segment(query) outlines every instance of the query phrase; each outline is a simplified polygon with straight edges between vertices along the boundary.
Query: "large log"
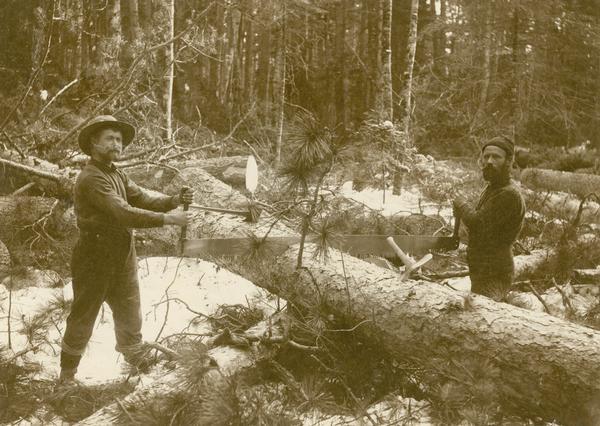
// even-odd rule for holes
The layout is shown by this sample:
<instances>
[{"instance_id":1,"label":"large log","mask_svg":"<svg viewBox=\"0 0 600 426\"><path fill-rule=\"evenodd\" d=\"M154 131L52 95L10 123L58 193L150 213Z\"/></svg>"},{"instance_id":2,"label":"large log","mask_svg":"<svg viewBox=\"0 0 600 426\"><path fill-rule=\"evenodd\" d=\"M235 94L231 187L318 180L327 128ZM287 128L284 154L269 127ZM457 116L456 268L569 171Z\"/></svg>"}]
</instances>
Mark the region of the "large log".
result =
<instances>
[{"instance_id":1,"label":"large log","mask_svg":"<svg viewBox=\"0 0 600 426\"><path fill-rule=\"evenodd\" d=\"M558 192L570 193L582 198L591 193L597 192L600 187L600 176L596 175L560 171L544 169L530 168L522 171L520 177L521 182L526 186L535 190L544 190Z\"/></svg>"},{"instance_id":2,"label":"large log","mask_svg":"<svg viewBox=\"0 0 600 426\"><path fill-rule=\"evenodd\" d=\"M314 246L309 245L302 260L307 274L295 273L297 247L292 247L276 259L276 265L267 267L282 279L273 280L257 274L257 268L244 268L242 273L257 284L300 305L321 303L339 317L346 317L356 323L367 320L362 329L365 336L380 341L383 349L396 356L426 367L432 359L487 359L500 368L501 374L495 376L497 388L506 407L546 418L554 418L567 422L586 417L599 421L592 409L600 393L600 382L597 377L600 360L600 332L543 314L524 310L510 305L496 303L482 296L474 296L468 299L462 294L429 282L401 282L398 274L345 255L342 263L342 253L334 250L328 262L323 263L313 256ZM162 182L160 190L174 193L184 184L191 184L203 203L219 206L243 205L245 197L200 169L187 167L168 182ZM242 236L252 233L262 235L270 229L272 218L264 214L258 224L250 224L237 217L214 213L198 213L198 219L190 229L190 239L202 236ZM170 238L175 243L179 237L175 227L155 228L161 239ZM293 231L280 223L273 225L271 235L292 235Z\"/></svg>"},{"instance_id":3,"label":"large log","mask_svg":"<svg viewBox=\"0 0 600 426\"><path fill-rule=\"evenodd\" d=\"M13 152L5 151L0 159L0 178L13 177L19 178L19 183L34 182L50 195L57 195L64 199L70 197L74 181L80 169L74 168L62 167L33 156L29 156L23 159ZM142 186L152 186L152 184L144 184L148 180L152 180L156 174L160 180L163 174L170 180L177 173L177 169L195 167L201 168L218 179L236 187L244 185L245 168L247 157L243 156L224 157L195 160L187 160L158 165L154 164L144 164L131 167L123 166L132 179Z\"/></svg>"},{"instance_id":4,"label":"large log","mask_svg":"<svg viewBox=\"0 0 600 426\"><path fill-rule=\"evenodd\" d=\"M0 161L0 183L4 181L16 180L16 184L20 186L28 183L33 182L46 193L61 198L69 198L72 190L73 183L78 171L74 169L61 169L57 165L35 157L28 157L24 159L17 159L13 152L3 152ZM9 187L10 183L5 185Z\"/></svg>"},{"instance_id":5,"label":"large log","mask_svg":"<svg viewBox=\"0 0 600 426\"><path fill-rule=\"evenodd\" d=\"M69 212L65 203L53 198L36 196L0 196L0 216L2 219L0 222L0 239L10 246L10 242L17 238L19 233L23 231L25 227L30 226L36 223L39 225L38 232L41 227L46 227L47 232L49 228L58 233L68 234L75 231L75 223L74 218Z\"/></svg>"},{"instance_id":6,"label":"large log","mask_svg":"<svg viewBox=\"0 0 600 426\"><path fill-rule=\"evenodd\" d=\"M41 261L45 267L53 267L62 272L62 268L66 266L64 262L69 258L71 249L75 242L77 235L77 230L72 208L66 201L53 198L36 196L0 196L0 239L5 243L7 248L16 264L23 265L35 265L39 267Z\"/></svg>"},{"instance_id":7,"label":"large log","mask_svg":"<svg viewBox=\"0 0 600 426\"><path fill-rule=\"evenodd\" d=\"M562 193L533 191L527 188L521 187L521 193L523 194L528 209L542 214L549 219L557 218L571 221L576 217L582 201L572 194ZM584 203L581 213L581 223L593 223L600 224L600 205L592 200L589 200Z\"/></svg>"},{"instance_id":8,"label":"large log","mask_svg":"<svg viewBox=\"0 0 600 426\"><path fill-rule=\"evenodd\" d=\"M246 156L231 156L229 157L223 157L193 160L186 160L178 162L171 162L167 165L146 164L133 167L126 167L127 173L136 181L144 182L147 178L148 171L152 170L152 174L166 174L172 177L177 173L177 169L194 168L200 168L220 180L236 187L243 187L245 176Z\"/></svg>"},{"instance_id":9,"label":"large log","mask_svg":"<svg viewBox=\"0 0 600 426\"><path fill-rule=\"evenodd\" d=\"M398 357L427 367L432 359L452 359L458 360L490 359L502 372L496 378L497 389L506 407L533 415L570 421L575 416L593 415L591 405L600 394L600 382L597 377L600 360L600 332L541 313L532 312L475 295L467 299L465 295L429 282L401 282L398 274L346 255L334 250L328 262L323 263L311 255L315 247L309 245L303 259L303 264L310 273L294 273L298 247L292 247L266 269L277 271L277 279L266 279L256 272L258 266L243 268L240 273L257 284L297 304L324 304L338 317L348 317L356 323L368 320L362 328L365 336L379 340L383 348ZM240 204L245 198L201 170L191 168L183 170L167 187L188 182L211 204ZM269 217L263 217L258 225L247 223L237 218L208 213L203 215L202 224L194 229L196 237L201 230L204 236L241 236L250 233L261 235L269 226ZM282 225L275 225L274 234L292 234L291 230Z\"/></svg>"},{"instance_id":10,"label":"large log","mask_svg":"<svg viewBox=\"0 0 600 426\"><path fill-rule=\"evenodd\" d=\"M143 382L141 381L133 392L120 401L101 408L90 416L77 423L79 425L103 425L118 424L117 418L120 414L126 416L123 409L125 405L134 404L142 399L153 398L168 399L170 395L176 393L185 383L185 378L182 374L181 368L166 372L159 370L155 371L150 377L145 377ZM210 358L213 369L207 369L205 376L206 381L217 381L236 374L245 368L253 366L257 358L253 357L261 350L265 351L269 348L258 345L252 351L228 346L217 346L207 351L207 366ZM265 323L259 323L259 326L269 326Z\"/></svg>"}]
</instances>

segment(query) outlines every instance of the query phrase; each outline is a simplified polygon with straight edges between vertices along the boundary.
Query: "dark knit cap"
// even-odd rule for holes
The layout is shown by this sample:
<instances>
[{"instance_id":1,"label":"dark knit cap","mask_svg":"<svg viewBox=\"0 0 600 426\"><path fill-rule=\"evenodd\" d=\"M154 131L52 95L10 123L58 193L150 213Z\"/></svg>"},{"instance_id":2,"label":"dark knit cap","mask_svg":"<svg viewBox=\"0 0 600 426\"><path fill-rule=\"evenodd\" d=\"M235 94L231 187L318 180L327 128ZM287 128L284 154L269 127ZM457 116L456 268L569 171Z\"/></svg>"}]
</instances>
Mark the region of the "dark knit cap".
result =
<instances>
[{"instance_id":1,"label":"dark knit cap","mask_svg":"<svg viewBox=\"0 0 600 426\"><path fill-rule=\"evenodd\" d=\"M482 152L488 146L495 146L500 148L506 152L507 158L512 158L514 155L514 145L513 141L509 138L505 136L497 136L485 142L482 147Z\"/></svg>"}]
</instances>

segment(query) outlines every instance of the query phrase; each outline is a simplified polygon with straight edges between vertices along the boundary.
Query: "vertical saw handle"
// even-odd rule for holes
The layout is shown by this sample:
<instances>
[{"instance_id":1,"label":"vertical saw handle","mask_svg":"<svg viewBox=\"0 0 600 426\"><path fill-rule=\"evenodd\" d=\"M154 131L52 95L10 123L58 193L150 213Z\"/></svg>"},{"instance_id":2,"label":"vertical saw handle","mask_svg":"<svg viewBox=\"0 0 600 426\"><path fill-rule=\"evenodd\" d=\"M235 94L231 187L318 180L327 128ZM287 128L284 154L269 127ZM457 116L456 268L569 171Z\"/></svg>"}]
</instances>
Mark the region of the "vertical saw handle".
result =
<instances>
[{"instance_id":1,"label":"vertical saw handle","mask_svg":"<svg viewBox=\"0 0 600 426\"><path fill-rule=\"evenodd\" d=\"M181 254L183 254L185 241L187 240L187 224L181 227L180 246L180 250ZM183 199L183 194L191 188L187 186L183 186L180 191L180 198ZM191 204L183 202L183 211L188 211Z\"/></svg>"}]
</instances>

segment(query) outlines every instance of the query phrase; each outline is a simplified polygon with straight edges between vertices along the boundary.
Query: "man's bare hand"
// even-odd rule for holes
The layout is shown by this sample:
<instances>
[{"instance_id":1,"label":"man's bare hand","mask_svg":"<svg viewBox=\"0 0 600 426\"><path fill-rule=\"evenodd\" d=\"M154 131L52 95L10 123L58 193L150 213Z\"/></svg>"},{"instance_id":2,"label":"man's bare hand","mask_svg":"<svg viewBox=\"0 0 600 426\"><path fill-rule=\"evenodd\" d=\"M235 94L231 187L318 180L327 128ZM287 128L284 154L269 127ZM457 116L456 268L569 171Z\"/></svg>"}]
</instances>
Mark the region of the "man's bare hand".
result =
<instances>
[{"instance_id":1,"label":"man's bare hand","mask_svg":"<svg viewBox=\"0 0 600 426\"><path fill-rule=\"evenodd\" d=\"M192 204L194 201L194 192L191 188L187 187L180 192L177 197L178 205L185 204Z\"/></svg>"},{"instance_id":2,"label":"man's bare hand","mask_svg":"<svg viewBox=\"0 0 600 426\"><path fill-rule=\"evenodd\" d=\"M191 224L193 217L193 213L188 211L173 211L175 212L166 213L164 216L164 225L170 225L185 226Z\"/></svg>"}]
</instances>

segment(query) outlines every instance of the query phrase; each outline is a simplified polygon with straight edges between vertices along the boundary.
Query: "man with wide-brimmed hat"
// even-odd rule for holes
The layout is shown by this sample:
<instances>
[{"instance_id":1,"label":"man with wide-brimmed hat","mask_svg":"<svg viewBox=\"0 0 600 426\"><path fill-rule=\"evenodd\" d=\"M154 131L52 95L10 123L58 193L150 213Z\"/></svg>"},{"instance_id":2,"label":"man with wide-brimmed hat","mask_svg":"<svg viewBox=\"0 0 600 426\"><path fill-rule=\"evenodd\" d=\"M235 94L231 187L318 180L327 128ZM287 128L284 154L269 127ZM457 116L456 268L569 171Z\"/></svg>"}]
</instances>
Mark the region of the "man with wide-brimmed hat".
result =
<instances>
[{"instance_id":1,"label":"man with wide-brimmed hat","mask_svg":"<svg viewBox=\"0 0 600 426\"><path fill-rule=\"evenodd\" d=\"M92 158L78 176L74 189L74 201L80 237L74 248L71 265L74 297L62 344L60 382L73 381L82 355L90 339L96 318L103 303L107 302L112 310L115 325L116 349L123 354L126 361L134 365L142 361L140 357L142 347L140 298L137 274L137 262L132 228L160 227L166 225L185 226L191 221L191 213L178 210L173 211L179 204L192 202L193 196L190 190L174 196L152 193L142 189L129 179L127 175L113 164L120 154L123 148L130 144L135 135L134 127L109 115L94 117L81 131L78 138L79 147Z\"/></svg>"},{"instance_id":2,"label":"man with wide-brimmed hat","mask_svg":"<svg viewBox=\"0 0 600 426\"><path fill-rule=\"evenodd\" d=\"M523 198L519 191L511 181L510 174L514 157L514 144L508 137L498 136L486 141L482 146L480 161L483 177L488 183L475 206L471 206L462 199L456 198L453 203L455 217L460 218L467 228L469 233L467 257L471 282L471 291L499 300L504 299L512 284L514 273L514 265L512 247L518 236L524 220L525 206Z\"/></svg>"}]
</instances>

